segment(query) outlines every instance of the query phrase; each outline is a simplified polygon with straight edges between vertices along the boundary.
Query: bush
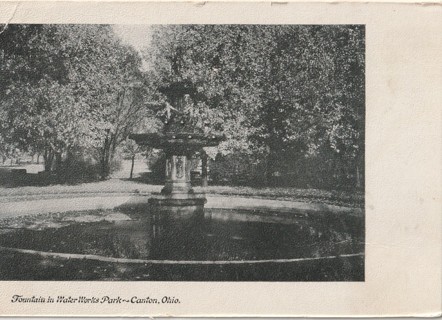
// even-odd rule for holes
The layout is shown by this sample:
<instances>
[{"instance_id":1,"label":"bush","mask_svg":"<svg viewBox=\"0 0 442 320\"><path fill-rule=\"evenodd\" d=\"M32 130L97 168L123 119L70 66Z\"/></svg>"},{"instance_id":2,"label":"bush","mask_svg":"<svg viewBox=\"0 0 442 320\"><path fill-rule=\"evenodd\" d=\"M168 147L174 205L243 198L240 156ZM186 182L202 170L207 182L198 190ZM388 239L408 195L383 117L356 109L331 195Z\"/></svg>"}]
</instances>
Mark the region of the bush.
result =
<instances>
[{"instance_id":1,"label":"bush","mask_svg":"<svg viewBox=\"0 0 442 320\"><path fill-rule=\"evenodd\" d=\"M263 156L236 153L225 156L218 155L215 160L210 162L209 166L210 170L210 178L212 184L223 185L251 186L258 187L262 186L283 187L308 188L331 189L351 189L356 187L356 173L355 164L351 163L346 163L341 159L333 159L329 155L323 154L308 157L298 154L290 154L282 155L271 163L271 169L274 171L267 175L267 159ZM363 166L360 170L363 180Z\"/></svg>"},{"instance_id":2,"label":"bush","mask_svg":"<svg viewBox=\"0 0 442 320\"><path fill-rule=\"evenodd\" d=\"M213 184L224 185L241 185L260 186L265 185L265 162L257 156L247 154L237 153L224 156L219 154L214 161L210 161L209 166L210 171L209 176Z\"/></svg>"},{"instance_id":3,"label":"bush","mask_svg":"<svg viewBox=\"0 0 442 320\"><path fill-rule=\"evenodd\" d=\"M80 182L88 182L100 180L100 176L101 170L100 163L91 157L86 156L84 152L79 152L68 155L70 156L66 158L63 161L61 169L57 172L56 172L59 182L75 183ZM117 171L121 169L121 159L117 157L111 161L110 166L110 173Z\"/></svg>"},{"instance_id":4,"label":"bush","mask_svg":"<svg viewBox=\"0 0 442 320\"><path fill-rule=\"evenodd\" d=\"M147 182L156 184L160 184L164 183L166 176L165 177L166 160L166 156L164 152L160 152L159 154L154 157L149 158L149 169L151 170L150 174L146 177Z\"/></svg>"}]
</instances>

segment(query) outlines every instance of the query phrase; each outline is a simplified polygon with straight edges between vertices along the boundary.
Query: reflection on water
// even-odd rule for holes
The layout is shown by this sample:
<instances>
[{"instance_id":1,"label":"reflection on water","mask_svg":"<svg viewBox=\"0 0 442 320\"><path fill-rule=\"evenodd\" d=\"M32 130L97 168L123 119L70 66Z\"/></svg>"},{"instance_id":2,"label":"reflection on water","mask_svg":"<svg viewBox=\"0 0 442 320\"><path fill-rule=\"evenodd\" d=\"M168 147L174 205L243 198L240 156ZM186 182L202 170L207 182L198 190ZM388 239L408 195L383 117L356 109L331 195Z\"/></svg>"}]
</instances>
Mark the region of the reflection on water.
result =
<instances>
[{"instance_id":1,"label":"reflection on water","mask_svg":"<svg viewBox=\"0 0 442 320\"><path fill-rule=\"evenodd\" d=\"M363 252L364 228L362 218L350 216L339 216L323 213L310 216L291 214L282 215L275 212L229 210L223 209L206 209L204 217L189 217L181 219L153 212L93 211L51 215L29 220L11 220L0 227L0 246L53 252L91 254L120 258L167 260L240 260L273 259L331 256Z\"/></svg>"}]
</instances>

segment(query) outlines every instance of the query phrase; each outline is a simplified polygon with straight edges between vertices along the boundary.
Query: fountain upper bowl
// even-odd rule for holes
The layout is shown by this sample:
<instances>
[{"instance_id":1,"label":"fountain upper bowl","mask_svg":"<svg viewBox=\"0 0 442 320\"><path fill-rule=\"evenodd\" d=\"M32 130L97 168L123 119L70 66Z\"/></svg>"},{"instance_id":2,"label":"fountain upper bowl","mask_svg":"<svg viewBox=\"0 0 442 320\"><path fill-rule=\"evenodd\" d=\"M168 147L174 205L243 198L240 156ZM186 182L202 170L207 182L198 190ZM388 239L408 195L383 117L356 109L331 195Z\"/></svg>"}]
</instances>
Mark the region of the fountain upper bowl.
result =
<instances>
[{"instance_id":1,"label":"fountain upper bowl","mask_svg":"<svg viewBox=\"0 0 442 320\"><path fill-rule=\"evenodd\" d=\"M222 135L210 134L192 133L182 132L178 133L172 132L168 132L164 133L152 133L132 134L128 137L140 145L144 145L159 149L170 149L168 148L178 149L182 148L187 149L199 149L203 147L216 146L226 138Z\"/></svg>"}]
</instances>

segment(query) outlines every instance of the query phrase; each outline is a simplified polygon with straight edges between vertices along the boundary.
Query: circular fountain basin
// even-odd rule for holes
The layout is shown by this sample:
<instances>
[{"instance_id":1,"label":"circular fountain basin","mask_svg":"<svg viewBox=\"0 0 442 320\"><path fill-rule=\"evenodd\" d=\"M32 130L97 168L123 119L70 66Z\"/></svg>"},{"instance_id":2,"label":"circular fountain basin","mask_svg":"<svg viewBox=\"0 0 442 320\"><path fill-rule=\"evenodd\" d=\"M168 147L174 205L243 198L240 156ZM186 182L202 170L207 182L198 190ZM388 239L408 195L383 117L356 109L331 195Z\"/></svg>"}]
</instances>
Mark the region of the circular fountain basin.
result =
<instances>
[{"instance_id":1,"label":"circular fountain basin","mask_svg":"<svg viewBox=\"0 0 442 320\"><path fill-rule=\"evenodd\" d=\"M4 280L125 280L200 281L362 281L364 276L364 222L362 216L324 212L307 213L301 210L279 210L260 208L225 209L205 208L204 217L183 217L156 212L154 207L143 207L135 208L120 208L44 214L16 217L0 220L0 277Z\"/></svg>"}]
</instances>

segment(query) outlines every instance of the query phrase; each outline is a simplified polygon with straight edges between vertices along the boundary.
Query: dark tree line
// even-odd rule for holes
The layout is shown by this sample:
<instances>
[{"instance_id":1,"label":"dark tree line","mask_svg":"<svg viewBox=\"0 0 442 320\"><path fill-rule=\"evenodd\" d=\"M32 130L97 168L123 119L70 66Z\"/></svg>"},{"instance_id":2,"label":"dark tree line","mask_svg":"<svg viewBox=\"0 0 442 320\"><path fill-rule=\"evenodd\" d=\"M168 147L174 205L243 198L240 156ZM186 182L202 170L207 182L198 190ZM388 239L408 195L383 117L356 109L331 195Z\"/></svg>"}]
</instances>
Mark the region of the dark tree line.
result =
<instances>
[{"instance_id":1,"label":"dark tree line","mask_svg":"<svg viewBox=\"0 0 442 320\"><path fill-rule=\"evenodd\" d=\"M48 172L65 171L79 157L89 156L98 163L101 178L108 178L116 152L123 147L132 158L140 150L126 139L130 132L160 130L159 117L166 99L158 88L176 81L187 81L196 91L185 103L184 112L199 131L223 133L227 138L217 150L206 150L212 162L218 152L218 159L258 171L264 184L278 184L285 177L295 180L315 180L317 185L341 183L362 186L364 167L365 103L365 30L363 26L253 25L172 25L152 26L150 44L142 55L119 39L110 25L8 25L0 36L0 152L3 157L11 156L17 150L42 155ZM142 69L143 59L147 69Z\"/></svg>"},{"instance_id":2,"label":"dark tree line","mask_svg":"<svg viewBox=\"0 0 442 320\"><path fill-rule=\"evenodd\" d=\"M365 87L365 31L363 26L298 26L216 25L188 25L184 26L159 26L154 29L152 44L146 55L152 64L157 83L169 83L173 81L189 81L195 86L198 93L188 107L188 114L196 119L195 123L205 130L223 132L229 138L221 147L221 153L226 156L230 154L247 154L264 170L265 184L278 183L279 177L292 174L294 179L305 178L307 172L319 185L327 181L332 185L337 181L354 184L362 187L364 155Z\"/></svg>"}]
</instances>

